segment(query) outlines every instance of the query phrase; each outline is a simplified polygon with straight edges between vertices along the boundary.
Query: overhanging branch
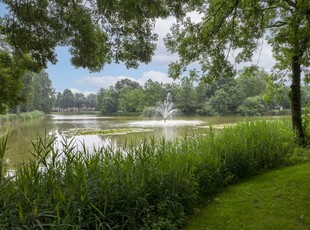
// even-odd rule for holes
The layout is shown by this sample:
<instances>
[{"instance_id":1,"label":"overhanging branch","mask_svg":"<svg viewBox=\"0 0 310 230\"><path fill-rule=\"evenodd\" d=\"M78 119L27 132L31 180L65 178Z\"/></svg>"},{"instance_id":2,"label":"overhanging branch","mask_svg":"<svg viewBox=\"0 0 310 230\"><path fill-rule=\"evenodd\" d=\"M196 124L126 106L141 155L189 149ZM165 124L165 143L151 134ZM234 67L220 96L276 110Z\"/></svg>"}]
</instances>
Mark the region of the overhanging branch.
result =
<instances>
[{"instance_id":1,"label":"overhanging branch","mask_svg":"<svg viewBox=\"0 0 310 230\"><path fill-rule=\"evenodd\" d=\"M285 25L287 25L287 23L282 21L276 21L278 22L273 23L275 24L267 25L267 28L270 28L281 27Z\"/></svg>"},{"instance_id":2,"label":"overhanging branch","mask_svg":"<svg viewBox=\"0 0 310 230\"><path fill-rule=\"evenodd\" d=\"M285 2L290 6L294 8L296 8L296 3L291 0L282 0Z\"/></svg>"}]
</instances>

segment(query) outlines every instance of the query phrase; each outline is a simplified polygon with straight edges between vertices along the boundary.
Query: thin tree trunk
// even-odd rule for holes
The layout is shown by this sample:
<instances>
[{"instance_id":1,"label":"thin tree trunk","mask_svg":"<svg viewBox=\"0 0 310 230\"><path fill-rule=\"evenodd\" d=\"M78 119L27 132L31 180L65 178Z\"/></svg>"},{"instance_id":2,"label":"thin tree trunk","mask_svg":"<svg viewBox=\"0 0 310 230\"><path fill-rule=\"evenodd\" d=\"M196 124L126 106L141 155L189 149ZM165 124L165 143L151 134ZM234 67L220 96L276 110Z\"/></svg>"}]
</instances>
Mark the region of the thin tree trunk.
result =
<instances>
[{"instance_id":1,"label":"thin tree trunk","mask_svg":"<svg viewBox=\"0 0 310 230\"><path fill-rule=\"evenodd\" d=\"M301 67L299 62L299 58L296 54L292 59L292 80L290 96L291 104L291 116L292 120L293 130L296 136L297 140L299 144L303 144L305 140L302 124L301 103Z\"/></svg>"},{"instance_id":2,"label":"thin tree trunk","mask_svg":"<svg viewBox=\"0 0 310 230\"><path fill-rule=\"evenodd\" d=\"M16 108L16 114L19 115L20 113L20 105L17 105Z\"/></svg>"}]
</instances>

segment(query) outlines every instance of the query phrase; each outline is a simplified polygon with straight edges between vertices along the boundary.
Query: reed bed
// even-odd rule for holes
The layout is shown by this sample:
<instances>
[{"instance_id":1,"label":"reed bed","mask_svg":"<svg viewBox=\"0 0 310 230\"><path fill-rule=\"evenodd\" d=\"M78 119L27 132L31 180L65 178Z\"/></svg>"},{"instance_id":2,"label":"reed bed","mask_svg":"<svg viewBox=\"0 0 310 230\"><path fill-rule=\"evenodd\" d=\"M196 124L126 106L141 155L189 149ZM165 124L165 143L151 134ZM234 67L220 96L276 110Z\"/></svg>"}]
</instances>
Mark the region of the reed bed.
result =
<instances>
[{"instance_id":1,"label":"reed bed","mask_svg":"<svg viewBox=\"0 0 310 230\"><path fill-rule=\"evenodd\" d=\"M176 229L182 226L187 217L199 203L202 198L210 197L219 192L223 187L265 170L276 168L288 164L288 159L293 151L294 144L289 121L280 121L245 123L219 131L210 130L203 135L189 136L171 142L164 139L157 141L151 138L143 140L139 145L126 147L123 151L110 147L91 150L84 148L77 151L73 141L69 142L63 138L61 150L56 150L53 146L54 140L47 141L41 137L33 143L35 160L26 165L21 165L15 176L7 177L1 176L0 213L0 229L163 229ZM5 141L3 141L0 151L5 151Z\"/></svg>"},{"instance_id":2,"label":"reed bed","mask_svg":"<svg viewBox=\"0 0 310 230\"><path fill-rule=\"evenodd\" d=\"M24 121L38 118L46 116L45 115L43 112L39 111L31 111L33 112L28 112L17 114L10 114L0 115L0 124L2 124L17 121Z\"/></svg>"}]
</instances>

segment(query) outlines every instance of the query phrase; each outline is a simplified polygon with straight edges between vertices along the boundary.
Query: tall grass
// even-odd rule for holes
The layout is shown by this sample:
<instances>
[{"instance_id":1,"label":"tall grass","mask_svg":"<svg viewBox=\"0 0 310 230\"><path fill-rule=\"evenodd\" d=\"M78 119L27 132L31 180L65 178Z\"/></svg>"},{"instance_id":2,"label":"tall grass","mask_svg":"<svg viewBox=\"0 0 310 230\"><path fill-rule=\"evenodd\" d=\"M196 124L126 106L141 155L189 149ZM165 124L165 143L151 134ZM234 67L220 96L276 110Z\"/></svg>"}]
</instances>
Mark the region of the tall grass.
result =
<instances>
[{"instance_id":1,"label":"tall grass","mask_svg":"<svg viewBox=\"0 0 310 230\"><path fill-rule=\"evenodd\" d=\"M20 120L23 121L34 119L42 117L44 117L45 114L43 112L39 111L31 111L33 112L28 112L17 114L10 114L0 115L0 124L8 123L11 122Z\"/></svg>"},{"instance_id":2,"label":"tall grass","mask_svg":"<svg viewBox=\"0 0 310 230\"><path fill-rule=\"evenodd\" d=\"M41 138L33 143L35 160L26 165L21 165L14 178L4 178L0 181L2 190L0 194L0 229L42 229L46 228L63 229L176 229L181 226L202 197L211 196L225 186L262 171L284 165L294 146L289 122L279 121L275 122L264 122L246 123L219 131L210 130L204 135L189 137L171 142L164 139L158 142L153 139L144 139L140 145L129 147L122 151L111 147L95 149L91 152L87 149L77 150L72 141L62 140L62 150L55 150L53 146L54 140L48 141Z\"/></svg>"}]
</instances>

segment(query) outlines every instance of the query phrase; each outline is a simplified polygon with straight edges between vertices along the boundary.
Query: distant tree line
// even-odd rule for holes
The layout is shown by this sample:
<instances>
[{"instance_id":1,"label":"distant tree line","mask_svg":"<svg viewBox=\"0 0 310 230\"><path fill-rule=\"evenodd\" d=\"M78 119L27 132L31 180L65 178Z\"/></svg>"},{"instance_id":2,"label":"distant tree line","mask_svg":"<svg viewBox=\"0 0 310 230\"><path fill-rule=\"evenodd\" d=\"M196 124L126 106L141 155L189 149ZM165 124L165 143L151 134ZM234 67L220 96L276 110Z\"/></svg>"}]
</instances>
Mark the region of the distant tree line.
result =
<instances>
[{"instance_id":1,"label":"distant tree line","mask_svg":"<svg viewBox=\"0 0 310 230\"><path fill-rule=\"evenodd\" d=\"M52 83L47 73L42 71L38 73L30 72L26 72L24 76L21 79L22 86L20 91L19 96L22 99L19 104L15 105L10 108L9 107L3 112L7 111L16 113L25 112L29 112L35 110L43 111L45 113L50 113L54 107L55 101L55 91L53 87L52 88Z\"/></svg>"},{"instance_id":2,"label":"distant tree line","mask_svg":"<svg viewBox=\"0 0 310 230\"><path fill-rule=\"evenodd\" d=\"M55 110L58 111L70 111L74 112L83 111L90 111L95 110L96 106L96 102L97 96L96 94L90 94L86 96L82 93L73 93L70 89L66 89L62 92L64 93L59 92L57 93L55 106Z\"/></svg>"},{"instance_id":3,"label":"distant tree line","mask_svg":"<svg viewBox=\"0 0 310 230\"><path fill-rule=\"evenodd\" d=\"M97 110L100 110L103 114L124 113L142 113L147 116L151 115L156 102L164 100L170 91L175 105L183 115L261 115L274 113L276 114L287 113L290 106L289 97L289 87L285 85L277 85L271 80L271 76L261 69L254 71L247 67L242 70L236 78L221 78L211 83L207 83L203 81L197 83L193 78L187 77L182 78L180 83L165 84L149 79L143 87L136 82L129 79L123 79L119 81L113 86L108 89L100 89L97 96ZM310 99L310 86L302 86L302 105L304 106Z\"/></svg>"},{"instance_id":4,"label":"distant tree line","mask_svg":"<svg viewBox=\"0 0 310 230\"><path fill-rule=\"evenodd\" d=\"M52 83L47 73L43 71L39 73L27 72L21 79L22 84L21 91L19 96L23 101L17 105L6 109L7 112L16 113L25 112L29 112L35 110L42 111L45 113L49 113L53 111L70 111L91 110L95 110L96 105L97 94L90 94L86 96L82 93L74 93L69 89L65 89L63 93L56 93L54 88L52 87Z\"/></svg>"},{"instance_id":5,"label":"distant tree line","mask_svg":"<svg viewBox=\"0 0 310 230\"><path fill-rule=\"evenodd\" d=\"M68 111L75 112L96 110L106 115L125 114L142 114L145 116L150 116L154 115L154 107L158 101L164 101L168 93L172 95L172 100L181 115L200 115L204 116L225 115L244 115L249 116L271 114L276 115L289 113L290 104L289 97L289 87L283 84L281 85L274 83L271 76L261 69L257 69L253 71L252 67L246 67L234 78L230 77L226 78L222 77L213 82L195 81L194 77L183 77L179 83L161 83L150 79L142 86L138 83L129 79L122 79L108 89L101 88L97 94L92 93L87 95L80 93L74 93L69 89L56 93L52 86L52 83L47 73L43 71L38 74L29 72L22 77L23 86L20 96L25 102L11 108L9 112L26 112L37 110L49 113L52 111L64 112ZM310 99L310 85L302 85L302 106L304 107Z\"/></svg>"}]
</instances>

